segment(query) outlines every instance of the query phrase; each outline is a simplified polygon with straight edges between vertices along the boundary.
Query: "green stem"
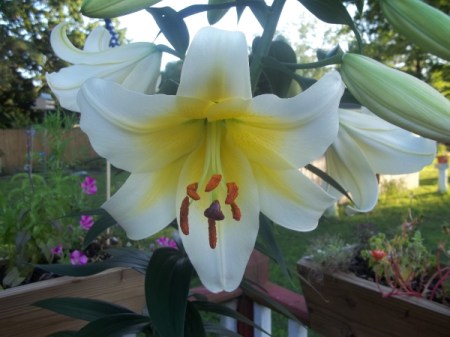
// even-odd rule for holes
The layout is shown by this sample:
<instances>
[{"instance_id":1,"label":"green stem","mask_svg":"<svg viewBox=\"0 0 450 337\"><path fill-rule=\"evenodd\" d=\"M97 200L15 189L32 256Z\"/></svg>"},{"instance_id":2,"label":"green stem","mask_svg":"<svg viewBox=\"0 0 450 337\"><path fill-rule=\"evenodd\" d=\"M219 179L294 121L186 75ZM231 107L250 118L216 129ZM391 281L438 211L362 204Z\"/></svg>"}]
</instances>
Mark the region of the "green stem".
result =
<instances>
[{"instance_id":1,"label":"green stem","mask_svg":"<svg viewBox=\"0 0 450 337\"><path fill-rule=\"evenodd\" d=\"M253 49L252 61L250 65L250 70L251 84L252 92L255 92L258 81L262 71L262 58L268 55L269 49L275 33L282 10L285 4L286 0L274 0L272 5L268 14L267 20L264 28L263 33L259 41L254 51Z\"/></svg>"}]
</instances>

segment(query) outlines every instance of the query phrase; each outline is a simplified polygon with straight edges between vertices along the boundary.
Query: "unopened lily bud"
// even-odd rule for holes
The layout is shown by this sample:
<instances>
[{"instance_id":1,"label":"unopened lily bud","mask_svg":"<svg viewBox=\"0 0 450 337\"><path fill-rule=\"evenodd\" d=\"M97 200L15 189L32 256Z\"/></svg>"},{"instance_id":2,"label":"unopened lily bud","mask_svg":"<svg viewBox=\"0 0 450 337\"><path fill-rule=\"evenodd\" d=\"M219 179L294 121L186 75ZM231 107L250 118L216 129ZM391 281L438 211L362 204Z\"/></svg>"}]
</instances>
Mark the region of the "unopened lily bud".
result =
<instances>
[{"instance_id":1,"label":"unopened lily bud","mask_svg":"<svg viewBox=\"0 0 450 337\"><path fill-rule=\"evenodd\" d=\"M402 128L422 136L446 143L450 142L450 101L431 86L413 76L387 66L368 57L361 55L348 53L343 56L341 71L342 78L347 87L360 103L377 115L385 120Z\"/></svg>"},{"instance_id":2,"label":"unopened lily bud","mask_svg":"<svg viewBox=\"0 0 450 337\"><path fill-rule=\"evenodd\" d=\"M84 0L81 7L81 13L86 16L94 18L113 18L128 14L144 9L161 1L162 0Z\"/></svg>"},{"instance_id":3,"label":"unopened lily bud","mask_svg":"<svg viewBox=\"0 0 450 337\"><path fill-rule=\"evenodd\" d=\"M383 12L390 24L400 33L425 50L446 60L450 60L450 17L441 11L429 5L422 1L416 0L380 0L380 5Z\"/></svg>"}]
</instances>

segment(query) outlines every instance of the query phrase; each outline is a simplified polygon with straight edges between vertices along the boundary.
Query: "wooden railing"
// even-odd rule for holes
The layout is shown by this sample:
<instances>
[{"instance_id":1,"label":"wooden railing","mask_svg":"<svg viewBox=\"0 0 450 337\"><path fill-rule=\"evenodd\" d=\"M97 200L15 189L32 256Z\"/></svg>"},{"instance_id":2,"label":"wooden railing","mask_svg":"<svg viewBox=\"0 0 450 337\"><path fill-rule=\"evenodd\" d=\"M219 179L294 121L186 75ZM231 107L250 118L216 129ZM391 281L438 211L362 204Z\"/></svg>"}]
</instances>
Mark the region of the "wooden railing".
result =
<instances>
[{"instance_id":1,"label":"wooden railing","mask_svg":"<svg viewBox=\"0 0 450 337\"><path fill-rule=\"evenodd\" d=\"M215 294L211 293L202 287L191 289L191 292L204 295L211 301L218 303L223 303L242 314L269 333L272 333L272 311L278 311L273 302L275 302L288 310L297 320L288 319L287 337L307 337L308 313L306 304L303 296L269 281L269 262L267 257L254 250L246 270L245 275L246 279L257 285L258 289L265 294L264 296L258 295L258 292L250 292L239 289L230 293L226 292ZM222 325L230 330L239 334L244 337L265 337L269 335L258 329L236 321L236 320L224 317L221 321Z\"/></svg>"},{"instance_id":2,"label":"wooden railing","mask_svg":"<svg viewBox=\"0 0 450 337\"><path fill-rule=\"evenodd\" d=\"M58 331L77 329L81 328L86 322L72 319L32 305L36 301L51 297L83 297L108 301L127 307L139 313L145 306L144 289L144 275L133 270L116 268L108 270L102 273L86 277L63 277L35 283L10 289L0 292L0 336L17 337L23 337L30 336L30 330L34 337L43 337ZM288 336L280 336L274 335L274 337L307 337L308 313L303 296L280 286L269 281L268 276L268 258L255 251L252 256L247 268L245 277L258 285L258 289L262 290L266 296L260 296L256 293L238 289L233 292L226 292L215 294L209 292L203 287L191 289L191 293L203 294L211 301L218 303L223 303L239 312L270 333L272 329L272 310L278 311L273 302L283 305L297 320L288 320ZM223 326L245 337L264 337L268 335L259 330L224 316L221 320Z\"/></svg>"}]
</instances>

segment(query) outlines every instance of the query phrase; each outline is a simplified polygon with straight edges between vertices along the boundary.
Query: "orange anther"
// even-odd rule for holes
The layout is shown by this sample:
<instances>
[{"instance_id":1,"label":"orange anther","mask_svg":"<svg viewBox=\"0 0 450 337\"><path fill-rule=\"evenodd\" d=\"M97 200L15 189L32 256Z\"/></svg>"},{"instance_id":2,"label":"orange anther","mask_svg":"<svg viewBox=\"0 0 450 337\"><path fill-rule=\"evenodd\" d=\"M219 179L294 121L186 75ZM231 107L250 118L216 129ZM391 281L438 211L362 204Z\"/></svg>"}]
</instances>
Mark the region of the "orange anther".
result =
<instances>
[{"instance_id":1,"label":"orange anther","mask_svg":"<svg viewBox=\"0 0 450 337\"><path fill-rule=\"evenodd\" d=\"M200 198L199 194L197 192L198 187L198 183L192 183L187 186L187 195L194 200L199 200Z\"/></svg>"},{"instance_id":2,"label":"orange anther","mask_svg":"<svg viewBox=\"0 0 450 337\"><path fill-rule=\"evenodd\" d=\"M209 242L210 248L214 249L216 248L217 240L217 232L215 220L211 219L208 219L208 226Z\"/></svg>"},{"instance_id":3,"label":"orange anther","mask_svg":"<svg viewBox=\"0 0 450 337\"><path fill-rule=\"evenodd\" d=\"M213 174L211 178L207 184L205 188L205 192L210 192L216 188L219 184L222 178L222 175L218 174Z\"/></svg>"},{"instance_id":4,"label":"orange anther","mask_svg":"<svg viewBox=\"0 0 450 337\"><path fill-rule=\"evenodd\" d=\"M232 215L234 220L239 221L241 218L241 211L240 209L236 203L232 202L230 205L231 207Z\"/></svg>"},{"instance_id":5,"label":"orange anther","mask_svg":"<svg viewBox=\"0 0 450 337\"><path fill-rule=\"evenodd\" d=\"M238 187L236 183L232 182L226 184L227 186L227 194L225 202L225 204L231 204L234 202L238 195Z\"/></svg>"},{"instance_id":6,"label":"orange anther","mask_svg":"<svg viewBox=\"0 0 450 337\"><path fill-rule=\"evenodd\" d=\"M180 209L180 228L183 234L188 235L189 233L189 224L188 220L189 208L189 197L186 196L183 200Z\"/></svg>"}]
</instances>

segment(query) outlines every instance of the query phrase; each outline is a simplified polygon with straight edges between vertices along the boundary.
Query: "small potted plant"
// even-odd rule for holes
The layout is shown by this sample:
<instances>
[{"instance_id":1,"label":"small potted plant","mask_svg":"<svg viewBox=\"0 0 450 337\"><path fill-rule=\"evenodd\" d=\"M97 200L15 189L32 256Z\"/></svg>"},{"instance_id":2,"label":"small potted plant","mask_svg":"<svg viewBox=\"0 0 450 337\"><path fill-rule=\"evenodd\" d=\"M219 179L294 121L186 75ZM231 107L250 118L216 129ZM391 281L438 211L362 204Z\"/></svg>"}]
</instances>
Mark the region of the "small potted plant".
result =
<instances>
[{"instance_id":1,"label":"small potted plant","mask_svg":"<svg viewBox=\"0 0 450 337\"><path fill-rule=\"evenodd\" d=\"M298 266L302 288L308 308L311 328L327 336L442 336L447 335L450 330L450 268L448 264L450 256L443 242L438 245L436 252L432 252L425 247L420 231L415 229L416 221L403 223L402 232L389 239L384 233L372 233L360 245L350 246L336 239L315 242L308 251L311 255L299 261ZM347 253L336 253L340 249Z\"/></svg>"}]
</instances>

